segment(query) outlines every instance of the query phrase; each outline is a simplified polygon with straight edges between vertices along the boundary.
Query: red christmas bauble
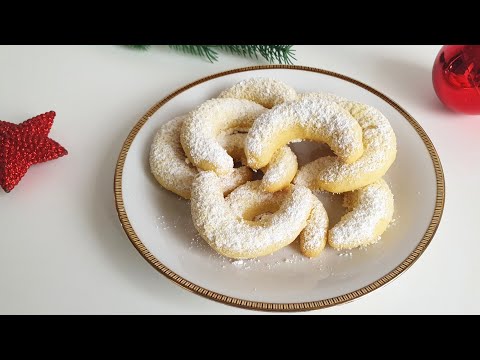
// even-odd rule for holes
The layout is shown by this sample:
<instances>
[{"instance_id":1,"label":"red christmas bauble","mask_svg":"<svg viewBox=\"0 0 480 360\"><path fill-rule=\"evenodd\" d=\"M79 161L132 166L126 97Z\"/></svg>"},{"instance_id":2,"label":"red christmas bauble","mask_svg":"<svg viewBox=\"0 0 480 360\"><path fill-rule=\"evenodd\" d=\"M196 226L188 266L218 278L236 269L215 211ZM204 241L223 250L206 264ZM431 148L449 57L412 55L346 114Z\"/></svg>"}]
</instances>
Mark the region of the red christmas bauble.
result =
<instances>
[{"instance_id":1,"label":"red christmas bauble","mask_svg":"<svg viewBox=\"0 0 480 360\"><path fill-rule=\"evenodd\" d=\"M480 114L480 45L445 45L441 49L437 56L433 67L432 74L433 85L436 93L440 100L449 108L455 111L470 114Z\"/></svg>"}]
</instances>

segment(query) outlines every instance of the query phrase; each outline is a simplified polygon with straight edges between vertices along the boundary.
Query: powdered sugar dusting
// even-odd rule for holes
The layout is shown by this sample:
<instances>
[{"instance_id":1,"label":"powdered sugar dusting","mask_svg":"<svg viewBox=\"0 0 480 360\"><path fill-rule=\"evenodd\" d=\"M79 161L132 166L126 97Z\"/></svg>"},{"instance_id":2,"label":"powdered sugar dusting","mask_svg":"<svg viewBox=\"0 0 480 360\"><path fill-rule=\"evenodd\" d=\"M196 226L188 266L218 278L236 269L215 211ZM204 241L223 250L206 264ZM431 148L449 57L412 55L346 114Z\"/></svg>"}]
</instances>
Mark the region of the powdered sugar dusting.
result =
<instances>
[{"instance_id":1,"label":"powdered sugar dusting","mask_svg":"<svg viewBox=\"0 0 480 360\"><path fill-rule=\"evenodd\" d=\"M157 132L151 145L150 158L150 166L152 173L162 186L186 198L190 198L190 191L194 176L198 173L195 167L185 161L186 157L180 143L180 133L183 122L186 116L179 116L163 125Z\"/></svg>"},{"instance_id":2,"label":"powdered sugar dusting","mask_svg":"<svg viewBox=\"0 0 480 360\"><path fill-rule=\"evenodd\" d=\"M295 183L314 188L320 187L330 191L329 184L333 184L338 192L350 191L367 185L384 175L395 159L396 155L396 138L390 123L380 111L370 106L353 102L340 100L339 105L351 113L353 117L357 120L363 131L363 137L364 151L362 156L356 161L350 164L346 164L336 157L330 156L317 159L301 167L294 181ZM323 96L323 94L308 94L312 96Z\"/></svg>"},{"instance_id":3,"label":"powdered sugar dusting","mask_svg":"<svg viewBox=\"0 0 480 360\"><path fill-rule=\"evenodd\" d=\"M318 100L325 100L337 103L348 102L348 99L339 96L331 93L321 92L317 92L311 93L301 93L298 95L298 99L301 100L305 99Z\"/></svg>"},{"instance_id":4,"label":"powdered sugar dusting","mask_svg":"<svg viewBox=\"0 0 480 360\"><path fill-rule=\"evenodd\" d=\"M348 112L336 104L327 100L307 99L279 105L259 116L255 121L247 136L245 147L245 151L250 165L255 168L265 166L269 161L279 146L299 138L322 142L326 142L338 156L345 160L354 161L363 153L362 134L359 124Z\"/></svg>"},{"instance_id":5,"label":"powdered sugar dusting","mask_svg":"<svg viewBox=\"0 0 480 360\"><path fill-rule=\"evenodd\" d=\"M189 200L190 196L192 183L198 172L197 168L190 163L184 152L180 142L180 134L183 122L187 116L179 116L163 125L157 132L152 143L150 153L150 165L151 171L159 183L167 189ZM222 187L225 193L229 193L238 186L252 179L253 175L252 170L247 167L242 167L233 169L232 173L221 177ZM226 147L232 147L229 142L235 143L236 139L234 136L227 136L222 141Z\"/></svg>"},{"instance_id":6,"label":"powdered sugar dusting","mask_svg":"<svg viewBox=\"0 0 480 360\"><path fill-rule=\"evenodd\" d=\"M256 118L266 110L264 107L251 101L240 99L224 98L226 99L212 99L207 101L191 112L189 117L185 121L181 133L181 142L184 150L191 162L201 169L214 171L221 175L230 173L233 168L233 159L227 152L218 142L216 138L219 133L228 129L237 128L250 128Z\"/></svg>"},{"instance_id":7,"label":"powdered sugar dusting","mask_svg":"<svg viewBox=\"0 0 480 360\"><path fill-rule=\"evenodd\" d=\"M241 161L246 166L246 159L244 151L244 145L246 137L246 133L239 133L235 131L229 131L220 133L217 139L218 142L227 152L234 160Z\"/></svg>"},{"instance_id":8,"label":"powdered sugar dusting","mask_svg":"<svg viewBox=\"0 0 480 360\"><path fill-rule=\"evenodd\" d=\"M271 209L277 209L288 197L291 189L273 193L266 192L261 190L261 186L259 181L254 181L243 184L236 189L225 199L233 213L238 218L244 218L247 210L265 207ZM329 222L327 213L320 200L314 195L314 205L306 226L302 231L301 236L301 251L315 256L322 251L326 243L328 226ZM255 221L265 221L270 218L273 214L269 212L256 215L253 219Z\"/></svg>"},{"instance_id":9,"label":"powdered sugar dusting","mask_svg":"<svg viewBox=\"0 0 480 360\"><path fill-rule=\"evenodd\" d=\"M291 188L283 191L272 193L261 190L261 181L257 180L248 182L238 187L226 197L226 201L232 212L237 218L244 218L246 210L264 207L278 209L283 202L291 195ZM256 214L253 219L255 221L263 221L272 215L266 215L262 214Z\"/></svg>"},{"instance_id":10,"label":"powdered sugar dusting","mask_svg":"<svg viewBox=\"0 0 480 360\"><path fill-rule=\"evenodd\" d=\"M208 251L207 244L217 251L208 256L221 259L224 268L230 265L238 269L248 269L260 261L258 257L270 254L291 243L299 236L301 261L317 256L325 247L327 240L334 249L347 251L337 253L343 258L352 258L350 249L375 243L393 220L393 196L387 184L381 178L369 185L365 183L382 177L396 158L396 139L388 120L375 108L348 100L332 94L310 93L297 95L296 91L282 82L265 78L254 78L245 80L222 92L220 98L208 100L187 115L176 118L162 126L155 136L150 151L150 169L160 184L183 197L193 199L190 203L193 225L190 230L197 230L199 235L191 235L189 249L200 244ZM321 184L335 184L351 189L361 189L344 195L344 205L350 211L328 232L329 220L322 202L307 188L329 190ZM306 140L327 143L337 156L324 156L302 167L295 180L295 186L290 183L298 168L296 154L285 144ZM298 250L298 244L269 258L287 269L299 259L284 256L289 252ZM162 216L156 220L158 230L174 231L180 224L175 218L171 224ZM246 166L233 169L233 159L264 172L262 180L244 183L253 178L253 171ZM285 190L273 192L272 188L280 183ZM261 261L261 265L270 268L273 263Z\"/></svg>"},{"instance_id":11,"label":"powdered sugar dusting","mask_svg":"<svg viewBox=\"0 0 480 360\"><path fill-rule=\"evenodd\" d=\"M286 84L277 80L270 78L252 78L241 81L230 88L220 93L219 98L229 98L246 99L258 103L267 108L271 108L276 105L286 102L295 100L297 97L296 91Z\"/></svg>"},{"instance_id":12,"label":"powdered sugar dusting","mask_svg":"<svg viewBox=\"0 0 480 360\"><path fill-rule=\"evenodd\" d=\"M235 216L227 204L220 189L219 178L212 172L202 172L196 178L193 184L191 205L192 217L195 226L204 239L215 249L224 255L238 259L255 257L268 254L292 242L305 226L313 207L314 195L305 187L294 187L288 199L281 205L280 209L263 224L259 225L248 222Z\"/></svg>"},{"instance_id":13,"label":"powdered sugar dusting","mask_svg":"<svg viewBox=\"0 0 480 360\"><path fill-rule=\"evenodd\" d=\"M224 194L228 194L240 185L245 183L253 178L253 173L251 169L245 166L241 167L235 168L231 174L222 176L220 177L221 185Z\"/></svg>"},{"instance_id":14,"label":"powdered sugar dusting","mask_svg":"<svg viewBox=\"0 0 480 360\"><path fill-rule=\"evenodd\" d=\"M297 171L298 167L297 157L293 151L287 146L283 146L275 152L270 163L263 169L265 173L262 179L263 187L266 189L279 183L284 182L283 187L288 185L293 179ZM291 176L287 175L291 174Z\"/></svg>"},{"instance_id":15,"label":"powdered sugar dusting","mask_svg":"<svg viewBox=\"0 0 480 360\"><path fill-rule=\"evenodd\" d=\"M329 232L329 242L335 249L351 249L355 247L368 245L376 242L391 221L393 214L393 196L386 182L382 178L376 182L361 189L346 194L344 198L344 206L352 211L345 214L342 218Z\"/></svg>"},{"instance_id":16,"label":"powdered sugar dusting","mask_svg":"<svg viewBox=\"0 0 480 360\"><path fill-rule=\"evenodd\" d=\"M325 247L327 239L327 234L329 223L328 215L321 201L317 199L310 218L308 221L307 225L303 231L302 236L303 240L301 244L302 248L302 252L315 253L320 252Z\"/></svg>"},{"instance_id":17,"label":"powdered sugar dusting","mask_svg":"<svg viewBox=\"0 0 480 360\"><path fill-rule=\"evenodd\" d=\"M298 164L296 155L288 146L284 146L275 153L270 163L266 167L262 168L264 175L262 179L263 188L268 191L279 190L287 186L291 183L297 172L298 168ZM242 164L247 165L247 162L244 150L244 145L247 134L243 132L241 133L234 132L232 133L223 133L218 136L217 140L219 143L227 152L233 158L242 162Z\"/></svg>"}]
</instances>

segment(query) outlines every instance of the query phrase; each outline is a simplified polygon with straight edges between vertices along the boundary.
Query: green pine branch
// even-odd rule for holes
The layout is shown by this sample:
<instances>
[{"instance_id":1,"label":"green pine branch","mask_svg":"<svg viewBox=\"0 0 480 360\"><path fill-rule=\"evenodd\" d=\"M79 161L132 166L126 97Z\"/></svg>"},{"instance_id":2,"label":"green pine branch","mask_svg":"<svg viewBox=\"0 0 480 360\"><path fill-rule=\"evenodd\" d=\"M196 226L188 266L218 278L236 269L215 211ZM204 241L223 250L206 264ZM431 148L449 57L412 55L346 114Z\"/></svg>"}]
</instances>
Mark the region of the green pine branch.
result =
<instances>
[{"instance_id":1,"label":"green pine branch","mask_svg":"<svg viewBox=\"0 0 480 360\"><path fill-rule=\"evenodd\" d=\"M281 64L292 64L292 59L297 60L294 56L294 50L292 49L293 45L219 45L218 48L236 55L240 55L246 57L254 58L258 59L258 54L271 63L277 62Z\"/></svg>"},{"instance_id":2,"label":"green pine branch","mask_svg":"<svg viewBox=\"0 0 480 360\"><path fill-rule=\"evenodd\" d=\"M149 49L151 45L125 45L134 49L141 50L147 50Z\"/></svg>"},{"instance_id":3,"label":"green pine branch","mask_svg":"<svg viewBox=\"0 0 480 360\"><path fill-rule=\"evenodd\" d=\"M177 51L205 58L211 62L218 61L218 50L240 56L258 59L259 55L271 63L292 64L292 60L297 60L294 56L295 50L293 49L293 45L169 45L169 47ZM140 50L147 50L151 45L127 45L130 47Z\"/></svg>"},{"instance_id":4,"label":"green pine branch","mask_svg":"<svg viewBox=\"0 0 480 360\"><path fill-rule=\"evenodd\" d=\"M211 62L218 61L218 53L214 50L212 46L206 45L169 45L169 47L177 51L178 51L193 55L207 58Z\"/></svg>"}]
</instances>

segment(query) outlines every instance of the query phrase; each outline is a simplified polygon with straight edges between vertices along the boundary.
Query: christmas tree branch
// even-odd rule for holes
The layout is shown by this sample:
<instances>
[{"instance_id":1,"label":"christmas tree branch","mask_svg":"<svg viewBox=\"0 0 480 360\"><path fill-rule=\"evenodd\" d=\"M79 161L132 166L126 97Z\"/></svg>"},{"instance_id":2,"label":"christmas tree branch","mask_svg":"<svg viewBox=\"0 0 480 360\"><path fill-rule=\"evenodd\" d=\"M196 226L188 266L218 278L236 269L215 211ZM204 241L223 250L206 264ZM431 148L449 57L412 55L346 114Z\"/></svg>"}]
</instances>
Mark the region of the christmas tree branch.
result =
<instances>
[{"instance_id":1,"label":"christmas tree branch","mask_svg":"<svg viewBox=\"0 0 480 360\"><path fill-rule=\"evenodd\" d=\"M218 50L245 57L258 59L258 54L272 64L275 62L282 64L292 64L292 60L296 60L294 54L293 45L170 45L168 46L174 50L197 56L203 57L212 62L218 61ZM148 50L151 45L127 45L130 47L140 50Z\"/></svg>"},{"instance_id":2,"label":"christmas tree branch","mask_svg":"<svg viewBox=\"0 0 480 360\"><path fill-rule=\"evenodd\" d=\"M147 50L149 49L151 45L125 45L134 49L141 50Z\"/></svg>"},{"instance_id":3,"label":"christmas tree branch","mask_svg":"<svg viewBox=\"0 0 480 360\"><path fill-rule=\"evenodd\" d=\"M258 53L264 58L271 63L276 62L283 64L292 64L292 59L295 60L293 46L291 45L218 45L219 48L230 53L258 59Z\"/></svg>"},{"instance_id":4,"label":"christmas tree branch","mask_svg":"<svg viewBox=\"0 0 480 360\"><path fill-rule=\"evenodd\" d=\"M206 45L169 45L169 47L177 51L179 51L190 54L202 57L206 57L210 62L213 62L218 60L218 53L214 50L212 46Z\"/></svg>"}]
</instances>

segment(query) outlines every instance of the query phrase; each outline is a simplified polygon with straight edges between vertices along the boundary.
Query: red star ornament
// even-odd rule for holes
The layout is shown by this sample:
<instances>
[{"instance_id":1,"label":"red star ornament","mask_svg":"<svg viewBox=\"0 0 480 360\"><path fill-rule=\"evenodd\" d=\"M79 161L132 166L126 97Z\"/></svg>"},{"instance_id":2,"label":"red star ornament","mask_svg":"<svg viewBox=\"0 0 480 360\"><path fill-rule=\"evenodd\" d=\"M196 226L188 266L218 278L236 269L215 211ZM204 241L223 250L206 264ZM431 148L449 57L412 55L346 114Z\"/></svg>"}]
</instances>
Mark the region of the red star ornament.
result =
<instances>
[{"instance_id":1,"label":"red star ornament","mask_svg":"<svg viewBox=\"0 0 480 360\"><path fill-rule=\"evenodd\" d=\"M68 154L67 150L58 143L48 137L51 128L56 114L53 110L32 118L20 124L15 124L3 121L0 121L0 186L8 193L17 185L32 165L56 159L60 157Z\"/></svg>"}]
</instances>

